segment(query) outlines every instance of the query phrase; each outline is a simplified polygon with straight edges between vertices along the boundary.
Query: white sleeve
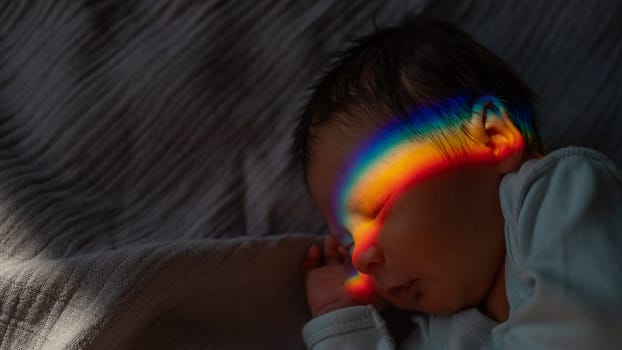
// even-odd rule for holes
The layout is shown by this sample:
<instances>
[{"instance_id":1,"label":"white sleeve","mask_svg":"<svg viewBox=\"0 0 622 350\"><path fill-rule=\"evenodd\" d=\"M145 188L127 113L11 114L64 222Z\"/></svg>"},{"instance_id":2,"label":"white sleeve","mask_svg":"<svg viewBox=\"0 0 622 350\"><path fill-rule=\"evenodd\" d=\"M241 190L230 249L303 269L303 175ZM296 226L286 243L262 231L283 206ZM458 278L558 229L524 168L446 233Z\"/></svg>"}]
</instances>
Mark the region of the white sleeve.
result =
<instances>
[{"instance_id":1,"label":"white sleeve","mask_svg":"<svg viewBox=\"0 0 622 350\"><path fill-rule=\"evenodd\" d=\"M306 324L303 329L303 338L308 349L313 350L324 350L333 349L346 350L350 349L357 350L365 350L369 349L382 350L387 350L395 348L394 342L387 330L384 321L373 306L368 305L366 306L354 306L338 310L325 314L313 319Z\"/></svg>"}]
</instances>

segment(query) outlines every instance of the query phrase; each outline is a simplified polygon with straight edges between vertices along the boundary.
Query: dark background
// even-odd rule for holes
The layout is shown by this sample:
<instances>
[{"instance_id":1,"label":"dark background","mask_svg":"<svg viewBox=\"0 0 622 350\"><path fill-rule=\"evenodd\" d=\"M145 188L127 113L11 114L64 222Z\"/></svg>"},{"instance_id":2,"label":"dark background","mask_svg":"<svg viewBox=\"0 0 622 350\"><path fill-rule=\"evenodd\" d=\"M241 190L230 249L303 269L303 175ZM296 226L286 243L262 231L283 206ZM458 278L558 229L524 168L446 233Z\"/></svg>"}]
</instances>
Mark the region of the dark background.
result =
<instances>
[{"instance_id":1,"label":"dark background","mask_svg":"<svg viewBox=\"0 0 622 350\"><path fill-rule=\"evenodd\" d=\"M105 241L112 248L138 242L211 237L260 236L291 232L322 232L325 228L304 189L299 172L289 163L289 148L297 114L308 95L306 89L325 65L330 54L346 40L367 33L374 24L391 24L408 10L456 22L493 51L510 62L541 96L538 124L543 139L552 149L570 144L598 148L622 164L621 109L622 2L616 1L396 1L275 1L271 2L131 1L4 1L0 8L0 189L28 215L40 216L41 207L55 208L45 215L73 225L88 221L91 239ZM50 254L65 254L64 248L50 246ZM75 248L89 250L89 244Z\"/></svg>"}]
</instances>

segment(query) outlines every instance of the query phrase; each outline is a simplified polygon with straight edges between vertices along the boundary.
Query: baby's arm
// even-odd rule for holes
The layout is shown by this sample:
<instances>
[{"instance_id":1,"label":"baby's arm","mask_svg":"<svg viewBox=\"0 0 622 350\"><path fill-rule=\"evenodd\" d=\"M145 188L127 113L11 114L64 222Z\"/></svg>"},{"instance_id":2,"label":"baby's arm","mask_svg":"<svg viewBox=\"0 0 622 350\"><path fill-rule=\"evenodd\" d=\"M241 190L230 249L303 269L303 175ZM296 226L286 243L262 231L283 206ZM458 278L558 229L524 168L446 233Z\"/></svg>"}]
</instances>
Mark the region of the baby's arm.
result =
<instances>
[{"instance_id":1,"label":"baby's arm","mask_svg":"<svg viewBox=\"0 0 622 350\"><path fill-rule=\"evenodd\" d=\"M514 251L508 251L508 256L519 266L520 284L527 286L529 293L523 296L524 302L511 312L509 321L501 325L496 333L504 349L622 349L622 179L607 160L591 157L573 156L559 161L558 165L536 179L525 194L515 223L518 236Z\"/></svg>"},{"instance_id":2,"label":"baby's arm","mask_svg":"<svg viewBox=\"0 0 622 350\"><path fill-rule=\"evenodd\" d=\"M319 247L313 246L309 248L305 261L307 298L313 319L304 326L303 335L307 347L314 350L329 349L355 349L359 350L372 349L394 349L393 341L389 334L383 321L374 306L361 304L378 302L378 300L355 300L347 291L344 285L348 276L349 270L344 261L348 257L344 250L339 253L339 247L334 238L327 236L324 242L324 264L320 264L321 256Z\"/></svg>"}]
</instances>

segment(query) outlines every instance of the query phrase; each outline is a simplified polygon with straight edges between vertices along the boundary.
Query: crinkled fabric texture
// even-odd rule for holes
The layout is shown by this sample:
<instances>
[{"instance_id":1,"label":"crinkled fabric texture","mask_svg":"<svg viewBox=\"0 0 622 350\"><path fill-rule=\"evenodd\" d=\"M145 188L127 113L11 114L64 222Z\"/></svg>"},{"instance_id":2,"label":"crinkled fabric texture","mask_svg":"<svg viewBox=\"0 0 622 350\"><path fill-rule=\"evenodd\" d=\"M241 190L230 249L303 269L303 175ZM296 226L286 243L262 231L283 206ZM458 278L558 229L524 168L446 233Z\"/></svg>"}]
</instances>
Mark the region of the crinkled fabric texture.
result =
<instances>
[{"instance_id":1,"label":"crinkled fabric texture","mask_svg":"<svg viewBox=\"0 0 622 350\"><path fill-rule=\"evenodd\" d=\"M275 2L266 3L219 1L33 0L0 3L0 349L156 348L304 348L299 330L308 318L299 264L305 247L326 229L307 195L298 169L289 160L290 137L309 85L344 40L370 31L375 23L393 23L406 11L423 12L457 22L491 49L509 61L542 96L539 122L543 137L551 147L572 144L594 147L621 163L622 151L619 87L622 76L620 60L622 53L622 4L613 0L587 4L583 1L376 1L354 3L337 1Z\"/></svg>"}]
</instances>

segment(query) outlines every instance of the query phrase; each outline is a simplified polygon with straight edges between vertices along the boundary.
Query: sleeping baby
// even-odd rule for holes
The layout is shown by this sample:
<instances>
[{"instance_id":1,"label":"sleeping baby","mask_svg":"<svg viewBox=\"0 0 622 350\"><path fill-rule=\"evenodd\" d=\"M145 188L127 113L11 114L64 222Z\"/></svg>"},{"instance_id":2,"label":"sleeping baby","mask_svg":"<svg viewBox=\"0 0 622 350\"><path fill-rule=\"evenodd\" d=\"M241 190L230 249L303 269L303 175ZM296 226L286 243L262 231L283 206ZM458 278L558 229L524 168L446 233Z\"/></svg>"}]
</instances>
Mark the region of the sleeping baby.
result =
<instances>
[{"instance_id":1,"label":"sleeping baby","mask_svg":"<svg viewBox=\"0 0 622 350\"><path fill-rule=\"evenodd\" d=\"M415 16L356 41L339 55L316 85L301 117L295 135L296 160L302 164L309 192L331 230L321 246L309 246L305 260L307 298L312 317L302 331L308 349L445 349L622 349L622 176L604 155L592 150L574 147L545 152L534 124L534 94L508 64L450 24ZM392 339L379 312L387 305L412 312L412 331L399 345Z\"/></svg>"}]
</instances>

